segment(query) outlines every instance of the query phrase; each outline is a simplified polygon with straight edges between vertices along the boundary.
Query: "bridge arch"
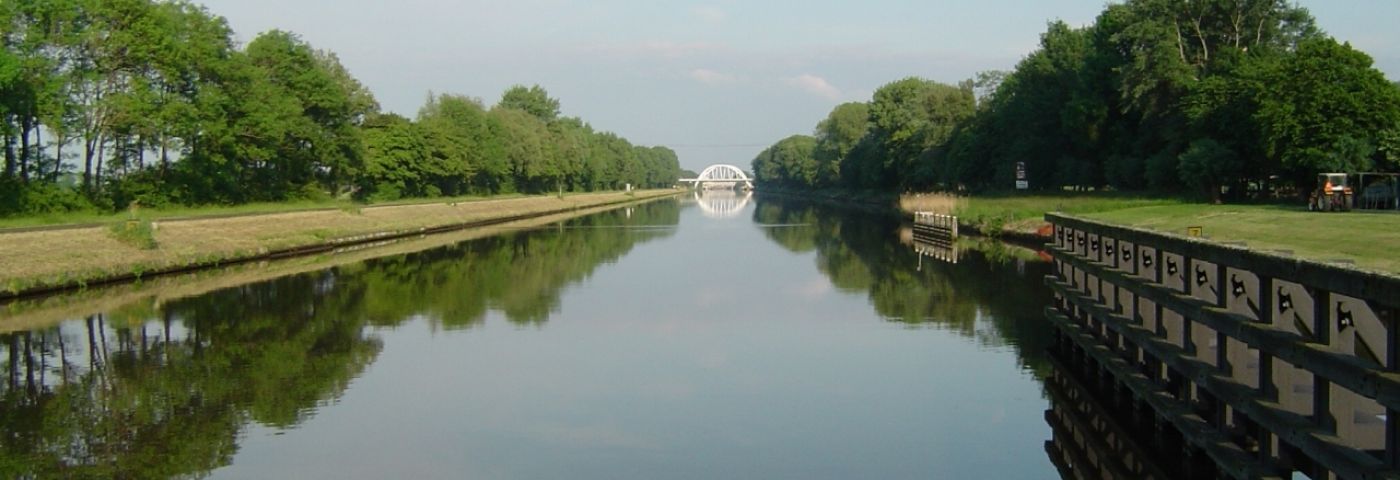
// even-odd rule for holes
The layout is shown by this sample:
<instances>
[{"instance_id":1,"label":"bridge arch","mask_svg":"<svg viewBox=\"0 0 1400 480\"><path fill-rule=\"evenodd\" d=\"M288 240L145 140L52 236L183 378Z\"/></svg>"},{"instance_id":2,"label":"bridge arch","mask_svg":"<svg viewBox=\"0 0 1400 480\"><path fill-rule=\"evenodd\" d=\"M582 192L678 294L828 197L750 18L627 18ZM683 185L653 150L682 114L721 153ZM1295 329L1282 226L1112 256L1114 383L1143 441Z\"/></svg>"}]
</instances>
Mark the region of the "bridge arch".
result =
<instances>
[{"instance_id":1,"label":"bridge arch","mask_svg":"<svg viewBox=\"0 0 1400 480\"><path fill-rule=\"evenodd\" d=\"M727 164L716 164L705 168L695 179L681 179L681 182L691 183L699 187L708 188L715 185L731 187L738 184L743 184L745 188L752 189L752 179L739 167Z\"/></svg>"}]
</instances>

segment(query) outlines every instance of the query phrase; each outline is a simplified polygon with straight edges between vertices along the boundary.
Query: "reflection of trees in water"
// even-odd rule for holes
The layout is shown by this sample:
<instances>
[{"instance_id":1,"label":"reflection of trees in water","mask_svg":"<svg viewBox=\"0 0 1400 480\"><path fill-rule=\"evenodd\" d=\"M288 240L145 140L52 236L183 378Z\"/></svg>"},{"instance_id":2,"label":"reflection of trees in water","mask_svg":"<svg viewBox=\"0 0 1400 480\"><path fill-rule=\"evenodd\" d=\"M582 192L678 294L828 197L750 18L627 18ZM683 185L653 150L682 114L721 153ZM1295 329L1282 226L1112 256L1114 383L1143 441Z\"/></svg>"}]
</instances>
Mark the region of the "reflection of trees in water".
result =
<instances>
[{"instance_id":1,"label":"reflection of trees in water","mask_svg":"<svg viewBox=\"0 0 1400 480\"><path fill-rule=\"evenodd\" d=\"M560 294L565 287L588 278L599 265L614 263L641 242L671 235L675 230L667 228L624 228L629 226L642 227L673 226L679 223L679 205L673 201L659 201L573 220L563 226L567 231L551 228L507 234L401 256L374 260L339 269L346 272L343 280L351 289L376 292L363 309L367 321L376 325L392 325L418 314L446 328L470 327L483 321L488 310L499 310L511 322L522 324L541 324L557 309Z\"/></svg>"},{"instance_id":2,"label":"reflection of trees in water","mask_svg":"<svg viewBox=\"0 0 1400 480\"><path fill-rule=\"evenodd\" d=\"M237 434L249 420L284 428L300 423L324 400L335 397L373 360L381 348L377 340L364 336L360 324L341 314L344 305L330 304L319 297L314 288L327 274L285 277L257 286L219 291L197 300L177 301L161 306L158 312L150 305L130 307L45 329L4 335L8 376L0 390L0 478L151 478L199 474L228 463L236 449Z\"/></svg>"},{"instance_id":3,"label":"reflection of trees in water","mask_svg":"<svg viewBox=\"0 0 1400 480\"><path fill-rule=\"evenodd\" d=\"M771 240L794 252L816 251L818 268L841 291L867 293L877 313L890 321L943 328L975 339L988 346L1010 345L1020 350L1023 363L1039 372L1044 372L1043 351L1050 345L1051 327L1042 319L1042 308L1050 303L1050 293L1041 283L1050 266L1036 263L1019 270L1014 257L1001 250L985 254L976 250L962 253L958 264L924 260L922 272L916 268L920 260L910 247L897 243L898 218L809 203L762 197L755 211L755 221L766 224L810 223L806 228L769 228L764 231ZM980 329L978 319L986 321Z\"/></svg>"},{"instance_id":4,"label":"reflection of trees in water","mask_svg":"<svg viewBox=\"0 0 1400 480\"><path fill-rule=\"evenodd\" d=\"M241 431L250 421L285 429L303 423L320 405L338 398L379 354L382 343L364 330L365 325L396 325L421 314L449 328L477 324L490 309L500 309L512 322L545 322L564 286L588 277L599 264L616 261L637 243L671 233L670 229L625 229L625 225L676 225L680 214L676 202L657 202L635 207L630 216L618 211L571 221L567 234L554 230L519 232L432 250L236 287L158 305L149 300L41 330L0 334L0 454L0 478L155 478L202 475L231 461Z\"/></svg>"}]
</instances>

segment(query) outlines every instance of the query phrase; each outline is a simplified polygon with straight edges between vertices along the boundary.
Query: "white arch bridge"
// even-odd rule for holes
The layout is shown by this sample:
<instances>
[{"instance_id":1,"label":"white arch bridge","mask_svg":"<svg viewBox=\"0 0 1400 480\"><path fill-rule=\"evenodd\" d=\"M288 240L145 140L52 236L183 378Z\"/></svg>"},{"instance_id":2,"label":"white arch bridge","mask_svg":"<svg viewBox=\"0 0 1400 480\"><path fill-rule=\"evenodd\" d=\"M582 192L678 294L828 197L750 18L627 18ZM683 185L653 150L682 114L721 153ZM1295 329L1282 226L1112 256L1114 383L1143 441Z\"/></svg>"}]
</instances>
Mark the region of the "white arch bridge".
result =
<instances>
[{"instance_id":1,"label":"white arch bridge","mask_svg":"<svg viewBox=\"0 0 1400 480\"><path fill-rule=\"evenodd\" d=\"M699 188L707 189L716 188L733 188L737 185L742 184L744 189L749 190L753 189L752 179L747 176L741 168L732 165L722 164L716 164L705 168L696 178L684 179L678 179L682 183L689 183Z\"/></svg>"}]
</instances>

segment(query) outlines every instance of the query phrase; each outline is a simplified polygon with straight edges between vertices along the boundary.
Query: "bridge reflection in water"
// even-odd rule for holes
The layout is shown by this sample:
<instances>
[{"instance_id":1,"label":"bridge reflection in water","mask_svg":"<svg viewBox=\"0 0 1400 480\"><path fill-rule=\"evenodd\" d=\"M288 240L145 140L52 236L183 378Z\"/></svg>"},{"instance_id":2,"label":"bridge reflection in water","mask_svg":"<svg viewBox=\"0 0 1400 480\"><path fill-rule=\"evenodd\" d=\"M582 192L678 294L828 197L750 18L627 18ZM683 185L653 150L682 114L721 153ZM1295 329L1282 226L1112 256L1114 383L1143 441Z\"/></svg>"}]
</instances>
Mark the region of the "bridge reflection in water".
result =
<instances>
[{"instance_id":1,"label":"bridge reflection in water","mask_svg":"<svg viewBox=\"0 0 1400 480\"><path fill-rule=\"evenodd\" d=\"M699 189L694 191L694 198L704 216L708 218L721 219L729 219L742 217L753 196L753 192L748 190L740 191L732 189Z\"/></svg>"},{"instance_id":2,"label":"bridge reflection in water","mask_svg":"<svg viewBox=\"0 0 1400 480\"><path fill-rule=\"evenodd\" d=\"M1046 317L1058 328L1050 356L1057 367L1045 383L1053 405L1046 418L1055 433L1046 450L1066 478L1289 478L1297 472L1314 479L1400 478L1400 419L1394 413L1400 405L1400 293L1399 278L1054 215L1048 217L1055 226L1053 253L1056 273L1045 280L1057 297Z\"/></svg>"}]
</instances>

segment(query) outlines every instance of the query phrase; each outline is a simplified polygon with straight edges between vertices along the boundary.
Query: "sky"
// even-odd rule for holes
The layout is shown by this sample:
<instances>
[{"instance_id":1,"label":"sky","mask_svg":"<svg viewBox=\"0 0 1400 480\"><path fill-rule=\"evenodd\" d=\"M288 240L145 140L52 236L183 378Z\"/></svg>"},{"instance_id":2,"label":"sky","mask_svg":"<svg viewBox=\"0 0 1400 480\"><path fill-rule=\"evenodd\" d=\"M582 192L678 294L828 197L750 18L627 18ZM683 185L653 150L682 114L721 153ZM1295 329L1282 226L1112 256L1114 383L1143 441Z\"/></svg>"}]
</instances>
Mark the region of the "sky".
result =
<instances>
[{"instance_id":1,"label":"sky","mask_svg":"<svg viewBox=\"0 0 1400 480\"><path fill-rule=\"evenodd\" d=\"M697 171L710 164L727 163L745 167L765 147L791 134L808 134L839 102L866 101L879 86L911 75L952 84L986 70L1009 70L1035 49L1048 21L1059 19L1073 26L1089 25L1106 4L1103 0L862 0L689 1L463 0L204 0L211 13L225 17L243 44L270 28L295 32L316 48L334 51L352 74L373 91L384 110L413 117L430 92L464 94L494 105L509 86L538 84L561 102L563 115L580 117L599 130L612 131L639 145L665 145L677 151L683 167ZM1391 80L1400 80L1400 1L1392 0L1301 1L1325 32L1371 55Z\"/></svg>"}]
</instances>

